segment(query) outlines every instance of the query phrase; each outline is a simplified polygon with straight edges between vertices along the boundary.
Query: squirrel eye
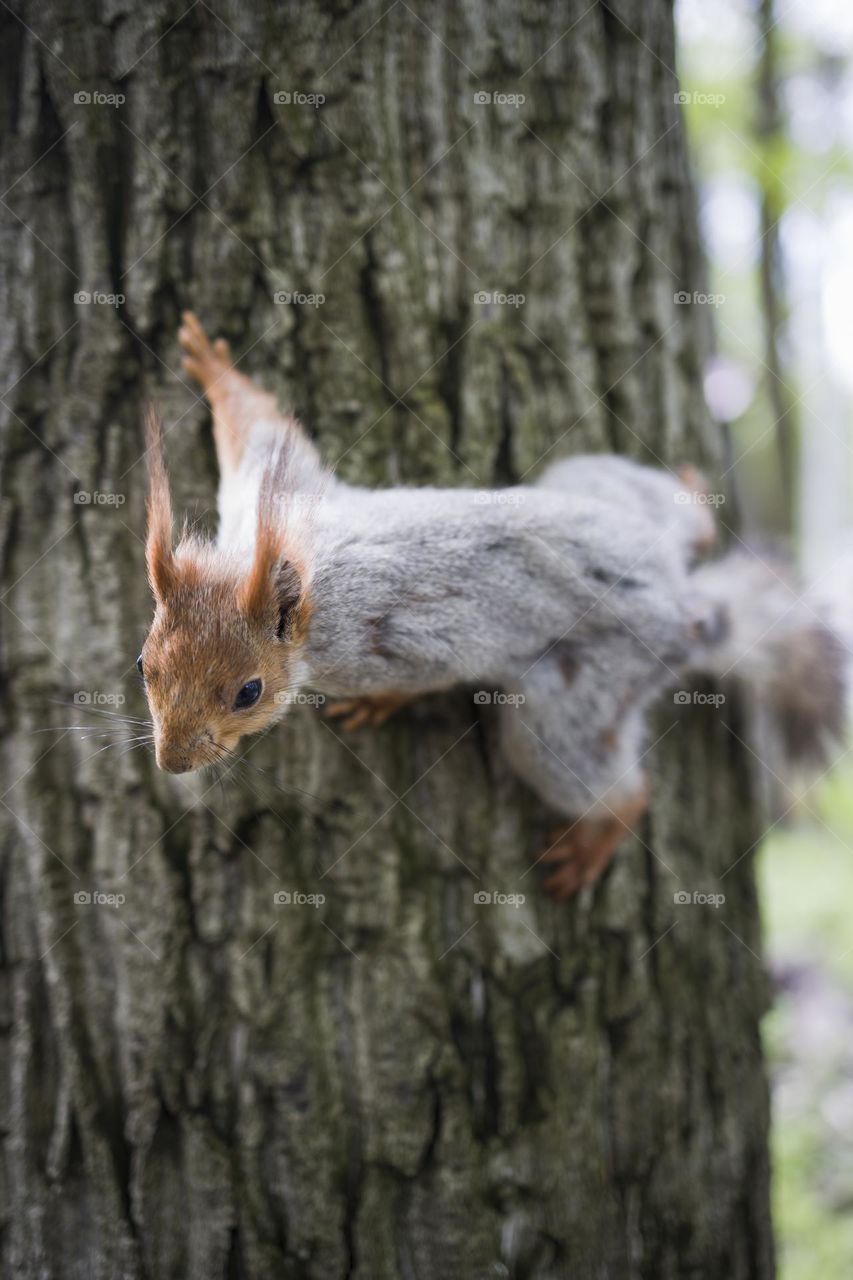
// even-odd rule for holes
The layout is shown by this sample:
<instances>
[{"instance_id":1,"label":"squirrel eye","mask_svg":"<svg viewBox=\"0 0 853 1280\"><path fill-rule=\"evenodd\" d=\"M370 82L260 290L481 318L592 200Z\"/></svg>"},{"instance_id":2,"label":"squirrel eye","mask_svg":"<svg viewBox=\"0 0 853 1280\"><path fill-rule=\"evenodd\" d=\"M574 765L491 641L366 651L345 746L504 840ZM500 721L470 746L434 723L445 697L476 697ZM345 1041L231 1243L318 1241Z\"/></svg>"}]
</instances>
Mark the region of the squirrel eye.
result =
<instances>
[{"instance_id":1,"label":"squirrel eye","mask_svg":"<svg viewBox=\"0 0 853 1280\"><path fill-rule=\"evenodd\" d=\"M136 660L136 666L137 670L141 676L144 676L143 661L141 653Z\"/></svg>"},{"instance_id":2,"label":"squirrel eye","mask_svg":"<svg viewBox=\"0 0 853 1280\"><path fill-rule=\"evenodd\" d=\"M234 707L235 710L245 709L255 704L258 700L261 694L262 688L262 681L259 679L253 679L248 682L240 689L235 700Z\"/></svg>"}]
</instances>

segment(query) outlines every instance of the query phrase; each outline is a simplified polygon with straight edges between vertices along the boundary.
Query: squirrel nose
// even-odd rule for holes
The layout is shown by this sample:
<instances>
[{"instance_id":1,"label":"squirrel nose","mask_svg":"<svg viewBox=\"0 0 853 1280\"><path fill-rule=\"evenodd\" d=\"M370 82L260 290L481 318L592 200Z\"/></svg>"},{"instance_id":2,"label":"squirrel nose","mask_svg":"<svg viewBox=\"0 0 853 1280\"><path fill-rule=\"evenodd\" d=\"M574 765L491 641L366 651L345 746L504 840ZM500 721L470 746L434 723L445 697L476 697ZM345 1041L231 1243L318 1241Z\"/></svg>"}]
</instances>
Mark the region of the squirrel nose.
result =
<instances>
[{"instance_id":1,"label":"squirrel nose","mask_svg":"<svg viewBox=\"0 0 853 1280\"><path fill-rule=\"evenodd\" d=\"M190 749L184 746L169 744L157 744L155 752L156 763L160 769L175 774L186 773L193 768Z\"/></svg>"}]
</instances>

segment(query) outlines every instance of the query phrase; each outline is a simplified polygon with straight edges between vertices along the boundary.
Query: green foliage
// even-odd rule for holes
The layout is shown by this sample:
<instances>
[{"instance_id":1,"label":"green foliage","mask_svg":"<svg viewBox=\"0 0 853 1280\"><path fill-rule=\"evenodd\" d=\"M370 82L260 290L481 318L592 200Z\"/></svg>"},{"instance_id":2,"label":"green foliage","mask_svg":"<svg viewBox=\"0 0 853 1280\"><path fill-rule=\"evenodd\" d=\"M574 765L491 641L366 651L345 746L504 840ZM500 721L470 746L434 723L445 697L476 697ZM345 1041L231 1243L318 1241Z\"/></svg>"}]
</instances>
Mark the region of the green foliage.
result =
<instances>
[{"instance_id":1,"label":"green foliage","mask_svg":"<svg viewBox=\"0 0 853 1280\"><path fill-rule=\"evenodd\" d=\"M782 984L774 1008L765 1021L764 1032L774 1089L772 1152L774 1175L774 1212L780 1257L780 1280L847 1280L853 1255L853 1160L850 1143L851 1122L846 1115L853 1050L849 1036L853 1021L853 952L849 923L849 905L853 897L853 765L837 771L809 797L791 828L776 828L761 851L759 869L769 959Z\"/></svg>"}]
</instances>

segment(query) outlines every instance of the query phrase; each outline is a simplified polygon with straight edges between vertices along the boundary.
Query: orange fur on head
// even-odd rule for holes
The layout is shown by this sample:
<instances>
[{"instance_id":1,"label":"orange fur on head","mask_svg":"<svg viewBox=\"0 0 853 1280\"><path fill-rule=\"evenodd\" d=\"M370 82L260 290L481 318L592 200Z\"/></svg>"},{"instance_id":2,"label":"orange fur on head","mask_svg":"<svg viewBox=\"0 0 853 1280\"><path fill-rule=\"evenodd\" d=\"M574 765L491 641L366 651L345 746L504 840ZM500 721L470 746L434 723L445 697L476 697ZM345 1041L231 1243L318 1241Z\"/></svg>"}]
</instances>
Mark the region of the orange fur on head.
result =
<instances>
[{"instance_id":1,"label":"orange fur on head","mask_svg":"<svg viewBox=\"0 0 853 1280\"><path fill-rule=\"evenodd\" d=\"M176 569L172 542L173 534L173 516L170 489L164 455L162 422L155 410L149 406L145 415L146 456L148 473L146 561L150 585L157 601L161 601L175 584Z\"/></svg>"},{"instance_id":2,"label":"orange fur on head","mask_svg":"<svg viewBox=\"0 0 853 1280\"><path fill-rule=\"evenodd\" d=\"M148 535L146 547L149 575L157 606L154 621L142 651L142 668L153 725L157 763L170 772L185 772L226 758L243 735L261 731L286 711L300 670L299 649L308 615L304 556L293 556L291 545L298 542L279 500L283 464L273 458L261 486L255 549L249 571L236 555L191 537L184 537L176 548L172 548L172 511L159 422L153 414L148 417L149 461ZM261 696L250 707L239 706L239 697L247 683L261 685Z\"/></svg>"}]
</instances>

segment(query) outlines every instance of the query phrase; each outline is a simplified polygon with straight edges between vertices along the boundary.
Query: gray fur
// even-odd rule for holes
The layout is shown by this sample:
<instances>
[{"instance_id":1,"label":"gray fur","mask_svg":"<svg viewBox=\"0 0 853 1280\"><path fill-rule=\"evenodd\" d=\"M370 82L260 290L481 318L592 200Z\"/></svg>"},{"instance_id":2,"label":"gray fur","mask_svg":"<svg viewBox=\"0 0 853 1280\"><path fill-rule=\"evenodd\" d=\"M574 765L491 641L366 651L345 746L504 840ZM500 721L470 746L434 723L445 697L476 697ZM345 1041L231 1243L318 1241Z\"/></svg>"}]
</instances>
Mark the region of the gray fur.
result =
<instances>
[{"instance_id":1,"label":"gray fur","mask_svg":"<svg viewBox=\"0 0 853 1280\"><path fill-rule=\"evenodd\" d=\"M826 763L834 746L844 737L847 716L846 689L847 653L841 639L830 626L819 603L810 600L791 573L790 566L770 553L760 554L738 550L713 563L699 567L692 580L725 623L709 644L701 644L692 656L691 667L721 682L740 681L773 717L785 765L813 767Z\"/></svg>"},{"instance_id":2,"label":"gray fur","mask_svg":"<svg viewBox=\"0 0 853 1280\"><path fill-rule=\"evenodd\" d=\"M687 671L742 674L772 701L780 702L777 673L786 670L816 621L795 610L781 623L789 604L739 556L693 572L695 549L713 525L707 507L675 477L619 457L584 456L557 463L533 486L495 491L416 489L362 490L323 476L319 464L303 451L292 490L281 494L283 511L309 569L312 616L298 665L305 684L332 696L429 693L465 683L498 703L503 750L518 774L552 809L571 818L606 811L641 790L646 711L663 690L681 683ZM261 474L252 464L226 500L231 532L249 550L253 497L248 490ZM824 697L813 700L808 712L836 728ZM771 644L763 641L775 617L782 629ZM827 687L835 691L839 663ZM732 628L732 614L745 621Z\"/></svg>"}]
</instances>

